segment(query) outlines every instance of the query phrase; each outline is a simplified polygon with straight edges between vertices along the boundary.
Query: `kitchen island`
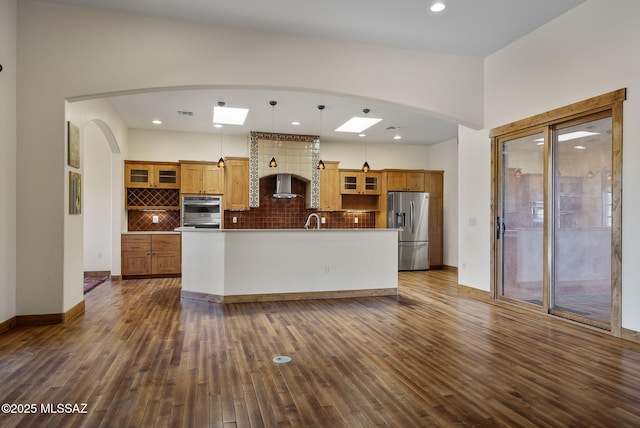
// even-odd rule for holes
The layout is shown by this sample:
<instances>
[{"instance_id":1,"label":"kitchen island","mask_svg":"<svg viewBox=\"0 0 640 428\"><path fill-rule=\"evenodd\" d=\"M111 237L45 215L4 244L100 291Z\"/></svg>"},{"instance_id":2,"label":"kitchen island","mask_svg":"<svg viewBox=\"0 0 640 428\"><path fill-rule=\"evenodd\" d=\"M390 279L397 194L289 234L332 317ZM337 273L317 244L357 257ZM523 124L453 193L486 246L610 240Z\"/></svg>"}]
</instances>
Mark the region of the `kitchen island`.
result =
<instances>
[{"instance_id":1,"label":"kitchen island","mask_svg":"<svg viewBox=\"0 0 640 428\"><path fill-rule=\"evenodd\" d=\"M398 233L396 229L262 229L220 230L187 228L178 228L182 235L182 297L224 303L393 295L398 295Z\"/></svg>"}]
</instances>

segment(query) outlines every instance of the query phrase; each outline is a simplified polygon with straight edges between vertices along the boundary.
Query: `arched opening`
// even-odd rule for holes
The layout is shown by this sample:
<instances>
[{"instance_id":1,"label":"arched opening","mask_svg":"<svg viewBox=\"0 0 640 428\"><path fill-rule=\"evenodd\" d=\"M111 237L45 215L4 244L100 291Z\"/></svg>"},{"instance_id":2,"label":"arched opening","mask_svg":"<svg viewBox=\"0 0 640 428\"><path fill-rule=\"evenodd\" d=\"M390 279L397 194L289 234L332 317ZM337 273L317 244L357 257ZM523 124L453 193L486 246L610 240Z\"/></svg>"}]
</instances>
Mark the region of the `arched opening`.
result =
<instances>
[{"instance_id":1,"label":"arched opening","mask_svg":"<svg viewBox=\"0 0 640 428\"><path fill-rule=\"evenodd\" d=\"M103 120L94 119L85 123L82 129L84 155L83 159L84 183L83 245L84 293L86 293L113 275L119 275L120 269L120 242L119 238L121 217L121 191L119 187L121 171L121 151L118 143L111 129Z\"/></svg>"}]
</instances>

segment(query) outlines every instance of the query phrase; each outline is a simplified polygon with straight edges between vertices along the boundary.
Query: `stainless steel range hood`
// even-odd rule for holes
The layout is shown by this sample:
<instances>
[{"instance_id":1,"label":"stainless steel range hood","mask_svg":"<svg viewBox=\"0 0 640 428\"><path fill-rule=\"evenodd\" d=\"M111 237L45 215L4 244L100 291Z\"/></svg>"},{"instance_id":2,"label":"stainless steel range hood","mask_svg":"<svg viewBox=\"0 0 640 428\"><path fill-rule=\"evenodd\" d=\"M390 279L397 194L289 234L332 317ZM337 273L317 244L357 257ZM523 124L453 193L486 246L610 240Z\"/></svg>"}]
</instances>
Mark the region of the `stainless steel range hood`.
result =
<instances>
[{"instance_id":1,"label":"stainless steel range hood","mask_svg":"<svg viewBox=\"0 0 640 428\"><path fill-rule=\"evenodd\" d=\"M292 193L291 181L292 179L291 174L277 174L276 179L276 191L271 197L281 199L290 199L298 197L302 196L297 194Z\"/></svg>"}]
</instances>

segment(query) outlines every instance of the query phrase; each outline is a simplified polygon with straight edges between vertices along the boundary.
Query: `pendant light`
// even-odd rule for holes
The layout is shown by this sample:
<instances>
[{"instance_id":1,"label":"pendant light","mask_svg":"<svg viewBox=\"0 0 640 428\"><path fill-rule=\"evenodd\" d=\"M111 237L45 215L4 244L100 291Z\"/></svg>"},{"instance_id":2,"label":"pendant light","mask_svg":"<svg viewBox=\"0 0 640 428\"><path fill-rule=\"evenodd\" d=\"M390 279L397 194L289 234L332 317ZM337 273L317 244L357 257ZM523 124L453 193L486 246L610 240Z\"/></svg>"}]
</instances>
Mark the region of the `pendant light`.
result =
<instances>
[{"instance_id":1,"label":"pendant light","mask_svg":"<svg viewBox=\"0 0 640 428\"><path fill-rule=\"evenodd\" d=\"M277 106L277 101L270 101L269 103L272 107L272 134L274 134L274 127L275 109L276 104ZM272 168L276 168L277 164L276 160L274 156L273 155L271 159L269 162L269 167Z\"/></svg>"},{"instance_id":2,"label":"pendant light","mask_svg":"<svg viewBox=\"0 0 640 428\"><path fill-rule=\"evenodd\" d=\"M367 172L369 172L370 168L370 167L366 159L367 159L367 138L365 134L365 161L362 167L362 171L366 173ZM366 108L362 110L365 115L365 118L367 115L370 111L370 109Z\"/></svg>"},{"instance_id":3,"label":"pendant light","mask_svg":"<svg viewBox=\"0 0 640 428\"><path fill-rule=\"evenodd\" d=\"M220 134L220 157L217 165L218 165L219 168L224 168L225 164L224 157L223 159L222 152L222 124L219 124ZM218 102L218 106L223 107L224 107L225 103L226 102Z\"/></svg>"},{"instance_id":4,"label":"pendant light","mask_svg":"<svg viewBox=\"0 0 640 428\"><path fill-rule=\"evenodd\" d=\"M317 166L317 169L321 170L325 170L325 165L321 157L320 141L320 137L322 133L322 113L325 107L324 105L318 105L318 108L320 112L320 130L318 140L318 148L320 155L320 159Z\"/></svg>"},{"instance_id":5,"label":"pendant light","mask_svg":"<svg viewBox=\"0 0 640 428\"><path fill-rule=\"evenodd\" d=\"M224 159L222 155L222 126L220 129L220 157L217 164L219 168L223 168L225 167L225 163Z\"/></svg>"}]
</instances>

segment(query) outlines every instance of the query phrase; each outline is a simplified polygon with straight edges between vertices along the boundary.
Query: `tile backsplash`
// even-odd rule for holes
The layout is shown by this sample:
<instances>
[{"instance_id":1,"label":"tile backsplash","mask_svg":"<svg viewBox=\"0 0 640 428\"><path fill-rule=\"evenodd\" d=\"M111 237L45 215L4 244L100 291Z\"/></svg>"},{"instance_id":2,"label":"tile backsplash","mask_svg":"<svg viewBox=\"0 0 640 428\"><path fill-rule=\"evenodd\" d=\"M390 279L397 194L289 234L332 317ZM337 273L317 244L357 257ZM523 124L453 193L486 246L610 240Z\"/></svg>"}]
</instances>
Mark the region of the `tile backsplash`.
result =
<instances>
[{"instance_id":1,"label":"tile backsplash","mask_svg":"<svg viewBox=\"0 0 640 428\"><path fill-rule=\"evenodd\" d=\"M272 195L275 188L275 176L270 176L260 179L260 207L252 208L248 211L224 211L224 229L278 229L303 228L309 214L316 212L321 218L325 218L326 223L321 225L321 228L375 228L375 212L369 212L321 211L305 208L305 200L300 197L292 199L273 199ZM292 182L292 192L304 196L306 192L306 183L293 177ZM315 219L312 219L311 227L315 227ZM232 222L235 216L236 223Z\"/></svg>"},{"instance_id":2,"label":"tile backsplash","mask_svg":"<svg viewBox=\"0 0 640 428\"><path fill-rule=\"evenodd\" d=\"M175 228L180 227L181 220L180 218L180 210L174 210L163 212L150 212L134 210L128 210L128 231L132 232L145 231L159 232L160 231L173 231ZM153 216L158 216L158 223L153 223Z\"/></svg>"}]
</instances>

